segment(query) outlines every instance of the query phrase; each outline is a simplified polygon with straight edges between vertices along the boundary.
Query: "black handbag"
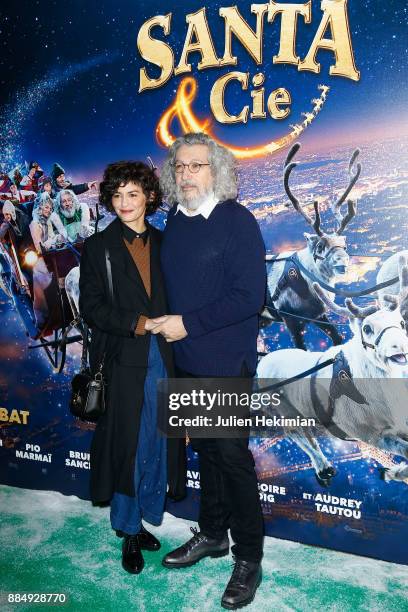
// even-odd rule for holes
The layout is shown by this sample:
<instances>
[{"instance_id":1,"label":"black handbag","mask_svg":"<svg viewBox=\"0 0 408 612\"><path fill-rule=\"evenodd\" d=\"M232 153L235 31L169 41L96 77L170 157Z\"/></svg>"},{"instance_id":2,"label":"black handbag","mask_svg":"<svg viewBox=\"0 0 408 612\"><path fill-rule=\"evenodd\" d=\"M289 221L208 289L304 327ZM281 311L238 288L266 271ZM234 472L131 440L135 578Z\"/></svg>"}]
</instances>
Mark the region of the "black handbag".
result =
<instances>
[{"instance_id":1,"label":"black handbag","mask_svg":"<svg viewBox=\"0 0 408 612\"><path fill-rule=\"evenodd\" d=\"M88 364L88 355L89 329L85 322L83 322L83 343L81 361L81 370L73 378L71 382L71 394L69 406L72 414L81 419L87 421L95 422L105 413L106 407L106 382L103 371L104 363L106 352L104 354L97 371L93 376ZM105 247L105 258L111 304L113 302L113 288L111 267L108 249Z\"/></svg>"}]
</instances>

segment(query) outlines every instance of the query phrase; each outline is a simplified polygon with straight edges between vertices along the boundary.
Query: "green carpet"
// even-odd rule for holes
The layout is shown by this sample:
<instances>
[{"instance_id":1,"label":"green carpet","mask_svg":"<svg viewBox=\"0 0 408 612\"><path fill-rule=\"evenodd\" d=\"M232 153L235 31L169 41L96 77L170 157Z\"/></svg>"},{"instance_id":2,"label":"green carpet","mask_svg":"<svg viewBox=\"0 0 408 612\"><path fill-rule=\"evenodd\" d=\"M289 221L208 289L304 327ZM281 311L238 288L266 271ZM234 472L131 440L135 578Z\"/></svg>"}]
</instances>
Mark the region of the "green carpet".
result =
<instances>
[{"instance_id":1,"label":"green carpet","mask_svg":"<svg viewBox=\"0 0 408 612\"><path fill-rule=\"evenodd\" d=\"M198 610L205 612L222 609L219 602L231 571L232 558L206 559L191 568L170 571L161 566L161 556L190 537L189 523L166 514L162 527L150 529L162 541L162 550L155 553L145 552L145 568L139 576L128 575L121 567L120 539L110 530L108 509L96 509L88 502L56 493L35 491L0 486L1 536L0 562L1 592L64 592L69 602L62 607L26 604L0 606L2 610L60 610L167 612ZM408 611L408 571L407 567L266 537L263 580L254 603L247 607L248 612L255 610L284 612L291 611Z\"/></svg>"}]
</instances>

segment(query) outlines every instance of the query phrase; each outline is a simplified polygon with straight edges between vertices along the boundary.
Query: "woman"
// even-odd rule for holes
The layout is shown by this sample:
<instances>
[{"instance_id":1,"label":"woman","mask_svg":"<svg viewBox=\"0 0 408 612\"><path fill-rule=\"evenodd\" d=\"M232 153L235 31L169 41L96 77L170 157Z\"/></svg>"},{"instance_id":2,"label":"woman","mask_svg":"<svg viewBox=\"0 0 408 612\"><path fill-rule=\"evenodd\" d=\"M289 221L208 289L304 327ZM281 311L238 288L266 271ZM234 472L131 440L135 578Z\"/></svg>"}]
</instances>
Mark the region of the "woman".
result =
<instances>
[{"instance_id":1,"label":"woman","mask_svg":"<svg viewBox=\"0 0 408 612\"><path fill-rule=\"evenodd\" d=\"M41 195L33 212L33 218L29 226L33 242L38 255L38 258L33 267L33 280L34 310L37 328L40 330L46 324L49 314L46 291L53 281L53 273L49 271L42 256L42 250L48 250L55 247L60 246L66 242L67 238L67 233L58 216L53 210L53 202L48 193L44 192Z\"/></svg>"},{"instance_id":2,"label":"woman","mask_svg":"<svg viewBox=\"0 0 408 612\"><path fill-rule=\"evenodd\" d=\"M111 163L106 169L100 187L100 201L118 217L104 230L85 240L80 263L80 313L91 328L90 367L94 372L103 361L108 391L106 412L98 422L91 447L91 498L94 503L111 502L111 525L118 535L123 535L122 565L129 573L140 573L144 565L141 549L158 550L161 544L142 526L142 518L153 524L159 524L162 518L168 481L170 497L178 498L184 497L185 471L184 446L182 440L168 440L157 433L156 383L158 379L173 375L171 347L161 335L156 336L146 331L146 322L167 312L166 301L160 266L160 251L161 233L146 221L145 216L154 213L160 203L161 195L158 180L153 170L142 162L124 162ZM111 300L110 281L106 261L109 257L114 298Z\"/></svg>"},{"instance_id":3,"label":"woman","mask_svg":"<svg viewBox=\"0 0 408 612\"><path fill-rule=\"evenodd\" d=\"M38 253L41 253L41 244L46 250L62 244L67 241L67 233L58 215L53 210L53 202L50 196L47 192L43 192L36 201L36 205L33 211L33 218L29 226L35 247Z\"/></svg>"}]
</instances>

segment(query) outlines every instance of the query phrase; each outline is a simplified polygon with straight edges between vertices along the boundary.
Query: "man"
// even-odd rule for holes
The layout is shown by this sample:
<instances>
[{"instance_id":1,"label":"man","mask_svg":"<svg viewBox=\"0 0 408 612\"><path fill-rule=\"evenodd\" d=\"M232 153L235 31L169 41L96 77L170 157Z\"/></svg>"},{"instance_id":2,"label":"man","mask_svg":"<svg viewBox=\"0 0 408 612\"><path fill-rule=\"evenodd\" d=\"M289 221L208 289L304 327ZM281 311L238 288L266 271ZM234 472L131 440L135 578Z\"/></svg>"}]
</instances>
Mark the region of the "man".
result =
<instances>
[{"instance_id":1,"label":"man","mask_svg":"<svg viewBox=\"0 0 408 612\"><path fill-rule=\"evenodd\" d=\"M28 216L22 211L16 208L11 201L5 201L2 208L3 221L0 226L0 240L3 240L7 232L11 230L15 246L21 247L28 234L29 220Z\"/></svg>"},{"instance_id":2,"label":"man","mask_svg":"<svg viewBox=\"0 0 408 612\"><path fill-rule=\"evenodd\" d=\"M37 192L24 188L20 190L14 182L9 185L9 192L2 193L1 196L3 198L9 199L18 204L20 203L24 203L35 198Z\"/></svg>"},{"instance_id":3,"label":"man","mask_svg":"<svg viewBox=\"0 0 408 612\"><path fill-rule=\"evenodd\" d=\"M73 191L74 194L79 195L91 189L96 189L96 181L73 185L72 183L66 180L65 175L65 171L58 163L54 163L51 173L53 191L52 192L52 198L55 198L56 196L61 190L66 189Z\"/></svg>"},{"instance_id":4,"label":"man","mask_svg":"<svg viewBox=\"0 0 408 612\"><path fill-rule=\"evenodd\" d=\"M258 224L251 213L236 201L237 183L234 158L231 153L204 134L186 134L177 139L170 149L161 174L161 185L167 201L172 207L168 217L161 253L162 266L171 314L154 320L148 325L153 333L161 333L169 342L173 342L178 375L182 377L252 377L256 368L256 342L258 331L258 314L264 303L266 280L264 247ZM192 439L193 449L199 454L201 479L200 530L184 545L167 555L163 561L164 567L173 568L190 566L206 556L217 557L229 553L228 527L235 543L232 550L236 561L233 573L222 598L222 606L229 609L241 607L251 602L261 579L261 565L263 538L263 523L253 458L248 448L248 438Z\"/></svg>"},{"instance_id":5,"label":"man","mask_svg":"<svg viewBox=\"0 0 408 612\"><path fill-rule=\"evenodd\" d=\"M38 196L36 192L26 189L19 189L15 183L11 183L9 188L9 192L7 193L0 194L0 200L6 199L12 202L16 209L23 211L30 219L32 216L33 206L35 197Z\"/></svg>"},{"instance_id":6,"label":"man","mask_svg":"<svg viewBox=\"0 0 408 612\"><path fill-rule=\"evenodd\" d=\"M21 179L20 186L21 189L30 190L37 192L38 190L38 182L39 178L43 175L43 169L39 166L38 162L31 161L28 166L28 171L26 175Z\"/></svg>"},{"instance_id":7,"label":"man","mask_svg":"<svg viewBox=\"0 0 408 612\"><path fill-rule=\"evenodd\" d=\"M35 324L34 312L28 287L32 285L32 269L26 266L23 272L20 267L18 269L18 263L26 250L32 248L32 243L29 228L29 218L25 213L15 207L12 202L8 201L3 203L2 212L3 220L0 224L0 243L4 243L0 250L2 254L12 252L11 246L17 258L10 269L9 287L15 307L20 315L30 336L35 337L38 331ZM5 261L5 257L0 257L0 275L2 265Z\"/></svg>"},{"instance_id":8,"label":"man","mask_svg":"<svg viewBox=\"0 0 408 612\"><path fill-rule=\"evenodd\" d=\"M73 191L65 188L58 193L55 200L56 210L66 231L70 242L75 242L79 239L84 239L91 235L94 231L90 223L90 211L88 206L85 202L80 203L77 197Z\"/></svg>"},{"instance_id":9,"label":"man","mask_svg":"<svg viewBox=\"0 0 408 612\"><path fill-rule=\"evenodd\" d=\"M21 174L21 169L20 165L18 165L12 169L8 174L9 179L19 188L20 186L21 181L23 177L22 172Z\"/></svg>"},{"instance_id":10,"label":"man","mask_svg":"<svg viewBox=\"0 0 408 612\"><path fill-rule=\"evenodd\" d=\"M8 192L9 192L9 187L12 182L9 176L5 173L0 173L0 197L1 197Z\"/></svg>"},{"instance_id":11,"label":"man","mask_svg":"<svg viewBox=\"0 0 408 612\"><path fill-rule=\"evenodd\" d=\"M38 186L39 194L46 192L52 197L52 178L45 175L42 175L38 181Z\"/></svg>"}]
</instances>

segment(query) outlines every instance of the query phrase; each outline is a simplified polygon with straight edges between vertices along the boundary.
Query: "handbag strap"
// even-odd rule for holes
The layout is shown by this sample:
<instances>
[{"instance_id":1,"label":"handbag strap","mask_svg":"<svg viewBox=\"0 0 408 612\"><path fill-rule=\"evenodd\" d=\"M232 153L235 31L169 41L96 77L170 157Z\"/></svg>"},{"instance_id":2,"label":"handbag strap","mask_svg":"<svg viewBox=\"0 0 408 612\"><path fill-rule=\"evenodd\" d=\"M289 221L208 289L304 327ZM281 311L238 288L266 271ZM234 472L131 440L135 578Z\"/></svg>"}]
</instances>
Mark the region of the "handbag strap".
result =
<instances>
[{"instance_id":1,"label":"handbag strap","mask_svg":"<svg viewBox=\"0 0 408 612\"><path fill-rule=\"evenodd\" d=\"M109 251L107 246L105 246L105 259L107 276L108 282L110 301L113 307L114 299L113 286L111 266L110 256ZM103 354L102 359L99 365L99 372L102 372L104 365L106 354L106 349Z\"/></svg>"},{"instance_id":2,"label":"handbag strap","mask_svg":"<svg viewBox=\"0 0 408 612\"><path fill-rule=\"evenodd\" d=\"M89 334L89 330L88 326L82 318L83 328L83 339L81 359L81 370L85 370L87 368L88 360ZM106 267L108 282L109 291L111 303L113 305L114 298L113 289L112 273L111 268L110 256L108 248L105 245L105 257ZM99 370L101 370L104 363L105 353L99 366Z\"/></svg>"},{"instance_id":3,"label":"handbag strap","mask_svg":"<svg viewBox=\"0 0 408 612\"><path fill-rule=\"evenodd\" d=\"M87 368L88 362L88 352L89 334L89 330L88 326L82 318L83 331L82 335L83 341L82 345L81 364L81 370L85 370Z\"/></svg>"},{"instance_id":4,"label":"handbag strap","mask_svg":"<svg viewBox=\"0 0 408 612\"><path fill-rule=\"evenodd\" d=\"M113 305L114 298L113 289L112 273L111 268L111 264L109 251L107 247L105 245L105 257L107 274L109 290L110 295L111 305Z\"/></svg>"}]
</instances>

